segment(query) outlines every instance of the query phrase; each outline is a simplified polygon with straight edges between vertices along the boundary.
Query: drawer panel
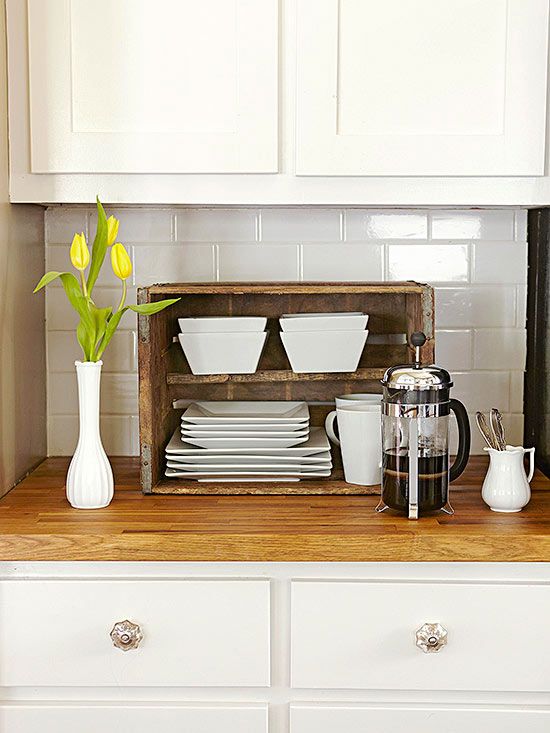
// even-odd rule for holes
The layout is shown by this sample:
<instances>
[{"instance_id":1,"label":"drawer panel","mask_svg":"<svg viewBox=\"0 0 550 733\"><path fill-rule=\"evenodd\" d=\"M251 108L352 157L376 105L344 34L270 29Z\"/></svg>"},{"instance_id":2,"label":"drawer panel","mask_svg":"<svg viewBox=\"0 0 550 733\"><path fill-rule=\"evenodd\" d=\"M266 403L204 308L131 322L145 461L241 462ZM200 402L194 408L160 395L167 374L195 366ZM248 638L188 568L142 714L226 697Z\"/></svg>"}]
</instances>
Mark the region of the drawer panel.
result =
<instances>
[{"instance_id":1,"label":"drawer panel","mask_svg":"<svg viewBox=\"0 0 550 733\"><path fill-rule=\"evenodd\" d=\"M417 583L323 582L294 581L292 585L291 656L292 686L304 688L322 688L431 690L550 691L550 587L542 585L518 585ZM426 622L439 623L448 630L447 645L437 653L425 653L415 645L415 631Z\"/></svg>"},{"instance_id":2,"label":"drawer panel","mask_svg":"<svg viewBox=\"0 0 550 733\"><path fill-rule=\"evenodd\" d=\"M458 707L418 708L359 706L307 706L291 706L291 724L290 733L354 733L373 731L380 733L463 733L519 733L546 733L550 728L550 711L542 709L517 709L513 710L467 709Z\"/></svg>"},{"instance_id":3,"label":"drawer panel","mask_svg":"<svg viewBox=\"0 0 550 733\"><path fill-rule=\"evenodd\" d=\"M83 685L264 686L269 685L270 654L269 580L122 580L80 581L4 581L0 583L0 685L13 686L36 685ZM114 647L110 635L114 623L126 619L140 625L144 637L138 649L125 651Z\"/></svg>"},{"instance_id":4,"label":"drawer panel","mask_svg":"<svg viewBox=\"0 0 550 733\"><path fill-rule=\"evenodd\" d=\"M85 733L97 733L101 731L121 733L150 733L154 731L166 731L200 733L267 733L267 705L219 705L153 705L117 706L113 705L67 706L16 705L0 707L0 730L4 733Z\"/></svg>"}]
</instances>

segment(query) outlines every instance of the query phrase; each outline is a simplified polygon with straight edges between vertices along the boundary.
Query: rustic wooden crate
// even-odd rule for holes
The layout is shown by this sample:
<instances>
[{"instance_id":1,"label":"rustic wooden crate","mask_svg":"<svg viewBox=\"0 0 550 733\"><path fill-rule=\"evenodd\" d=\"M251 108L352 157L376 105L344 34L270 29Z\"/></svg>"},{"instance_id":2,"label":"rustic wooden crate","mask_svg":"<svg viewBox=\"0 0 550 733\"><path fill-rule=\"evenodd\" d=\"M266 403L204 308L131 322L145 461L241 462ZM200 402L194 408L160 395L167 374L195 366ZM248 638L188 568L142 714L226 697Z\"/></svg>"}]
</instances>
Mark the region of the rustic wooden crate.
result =
<instances>
[{"instance_id":1,"label":"rustic wooden crate","mask_svg":"<svg viewBox=\"0 0 550 733\"><path fill-rule=\"evenodd\" d=\"M432 362L434 357L434 313L433 290L430 286L413 282L389 283L206 283L155 285L138 290L138 303L146 303L174 297L182 297L177 304L150 318L140 316L138 341L140 426L141 483L144 493L171 494L274 494L356 494L375 493L372 488L347 484L343 479L339 449L332 448L334 467L330 478L276 483L204 483L165 478L165 446L179 423L182 410L173 408L176 400L305 400L311 403L311 424L322 425L336 395L354 392L381 391L380 380L388 366L413 360L406 343L370 343L371 336L407 334L421 330L429 337L422 354L424 362ZM292 372L279 335L278 317L284 313L299 312L336 312L362 311L370 314L368 326L370 334L357 371L352 373L296 374ZM192 375L179 343L173 341L179 330L177 319L184 316L209 316L241 315L267 316L269 335L256 373L248 375Z\"/></svg>"}]
</instances>

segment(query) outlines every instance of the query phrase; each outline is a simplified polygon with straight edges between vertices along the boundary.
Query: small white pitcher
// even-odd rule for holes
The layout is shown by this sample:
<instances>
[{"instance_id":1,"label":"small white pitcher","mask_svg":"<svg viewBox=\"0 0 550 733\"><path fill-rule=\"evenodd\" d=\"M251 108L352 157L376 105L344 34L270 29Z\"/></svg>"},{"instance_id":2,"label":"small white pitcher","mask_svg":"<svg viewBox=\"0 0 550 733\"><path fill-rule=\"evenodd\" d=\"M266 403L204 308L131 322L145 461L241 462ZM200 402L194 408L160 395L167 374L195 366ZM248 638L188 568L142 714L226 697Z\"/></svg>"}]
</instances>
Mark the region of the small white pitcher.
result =
<instances>
[{"instance_id":1,"label":"small white pitcher","mask_svg":"<svg viewBox=\"0 0 550 733\"><path fill-rule=\"evenodd\" d=\"M486 447L483 449L490 454L490 464L482 488L482 498L492 511L506 513L519 512L530 501L531 493L529 484L533 476L535 468L534 459L535 448L527 448L507 445L505 452ZM530 453L530 465L528 477L526 475L523 459L526 453Z\"/></svg>"}]
</instances>

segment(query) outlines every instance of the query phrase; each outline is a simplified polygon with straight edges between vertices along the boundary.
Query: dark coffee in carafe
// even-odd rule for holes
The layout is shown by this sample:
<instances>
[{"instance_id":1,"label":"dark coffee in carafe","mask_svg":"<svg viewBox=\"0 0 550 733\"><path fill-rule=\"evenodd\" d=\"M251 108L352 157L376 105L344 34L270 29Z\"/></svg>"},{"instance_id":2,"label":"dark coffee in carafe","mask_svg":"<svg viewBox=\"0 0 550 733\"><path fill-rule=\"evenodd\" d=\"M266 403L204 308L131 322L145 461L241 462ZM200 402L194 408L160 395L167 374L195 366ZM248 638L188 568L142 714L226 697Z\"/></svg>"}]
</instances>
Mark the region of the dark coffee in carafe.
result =
<instances>
[{"instance_id":1,"label":"dark coffee in carafe","mask_svg":"<svg viewBox=\"0 0 550 733\"><path fill-rule=\"evenodd\" d=\"M448 455L447 452L426 457L418 457L418 502L423 512L440 510L447 504L448 496ZM391 450L383 452L383 469L382 500L388 507L402 511L407 510L409 499L409 453L404 450Z\"/></svg>"}]
</instances>

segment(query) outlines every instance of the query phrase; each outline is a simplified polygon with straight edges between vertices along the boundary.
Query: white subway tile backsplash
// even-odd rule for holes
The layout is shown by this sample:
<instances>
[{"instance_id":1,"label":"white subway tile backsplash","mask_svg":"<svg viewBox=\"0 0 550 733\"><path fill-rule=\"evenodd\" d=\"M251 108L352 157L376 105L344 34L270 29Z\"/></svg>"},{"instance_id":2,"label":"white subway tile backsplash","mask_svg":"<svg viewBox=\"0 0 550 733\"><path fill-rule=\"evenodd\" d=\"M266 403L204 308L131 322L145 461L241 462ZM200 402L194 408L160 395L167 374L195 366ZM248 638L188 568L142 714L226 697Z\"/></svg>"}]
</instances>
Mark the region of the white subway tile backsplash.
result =
<instances>
[{"instance_id":1,"label":"white subway tile backsplash","mask_svg":"<svg viewBox=\"0 0 550 733\"><path fill-rule=\"evenodd\" d=\"M476 283L512 283L525 284L527 277L527 242L510 243L506 242L476 242L473 246L472 265L472 281Z\"/></svg>"},{"instance_id":2,"label":"white subway tile backsplash","mask_svg":"<svg viewBox=\"0 0 550 733\"><path fill-rule=\"evenodd\" d=\"M88 209L81 207L52 207L46 210L45 215L45 233L47 245L58 244L71 244L75 233L84 232L88 238Z\"/></svg>"},{"instance_id":3,"label":"white subway tile backsplash","mask_svg":"<svg viewBox=\"0 0 550 733\"><path fill-rule=\"evenodd\" d=\"M219 281L290 281L299 279L299 249L297 245L283 244L268 245L264 244L225 244L219 246Z\"/></svg>"},{"instance_id":4,"label":"white subway tile backsplash","mask_svg":"<svg viewBox=\"0 0 550 733\"><path fill-rule=\"evenodd\" d=\"M514 286L508 286L496 287L492 285L460 288L446 287L436 287L435 292L436 314L437 326L445 328L478 327L512 327L516 325L516 291Z\"/></svg>"},{"instance_id":5,"label":"white subway tile backsplash","mask_svg":"<svg viewBox=\"0 0 550 733\"><path fill-rule=\"evenodd\" d=\"M180 210L176 215L176 239L180 242L187 242L191 241L216 243L225 242L254 241L256 237L256 222L258 215L254 209L206 209L199 208Z\"/></svg>"},{"instance_id":6,"label":"white subway tile backsplash","mask_svg":"<svg viewBox=\"0 0 550 733\"><path fill-rule=\"evenodd\" d=\"M455 371L468 370L472 368L472 332L468 330L436 330L436 362L451 371Z\"/></svg>"},{"instance_id":7,"label":"white subway tile backsplash","mask_svg":"<svg viewBox=\"0 0 550 733\"><path fill-rule=\"evenodd\" d=\"M340 244L312 244L303 246L303 279L315 281L339 280L344 281L371 280L375 281L383 280L383 246L379 244Z\"/></svg>"},{"instance_id":8,"label":"white subway tile backsplash","mask_svg":"<svg viewBox=\"0 0 550 733\"><path fill-rule=\"evenodd\" d=\"M120 221L117 241L129 246L135 243L168 242L173 239L172 224L173 216L171 211L167 209L158 209L126 208L114 209L106 206L106 216L113 215ZM90 241L95 237L97 217L96 210L91 210L89 218Z\"/></svg>"},{"instance_id":9,"label":"white subway tile backsplash","mask_svg":"<svg viewBox=\"0 0 550 733\"><path fill-rule=\"evenodd\" d=\"M310 208L195 208L156 206L106 209L121 219L119 240L128 245L134 264L133 282L146 286L155 282L232 280L239 281L350 280L415 279L436 285L436 360L452 371L455 384L453 395L464 401L470 414L496 406L503 410L511 442L522 442L523 376L527 259L525 210L418 210ZM68 305L62 286L48 287L46 301L49 380L49 454L72 454L78 435L77 396L74 360L81 357L74 332L79 318ZM126 314L105 356L102 383L102 435L109 454L138 454L139 430L137 413L136 314ZM47 261L48 269L69 270L69 246L75 231L86 231L90 244L95 232L95 206L50 207L46 213ZM109 261L93 297L99 306L116 305L120 297L120 282L112 275ZM482 443L472 421L473 453L481 452ZM135 303L136 289L129 287L129 303Z\"/></svg>"},{"instance_id":10,"label":"white subway tile backsplash","mask_svg":"<svg viewBox=\"0 0 550 733\"><path fill-rule=\"evenodd\" d=\"M139 451L135 431L135 418L127 415L102 415L100 423L102 440L105 450L110 456L123 455L138 455ZM77 444L79 427L77 415L50 415L48 421L48 452L50 456L64 456L73 454Z\"/></svg>"},{"instance_id":11,"label":"white subway tile backsplash","mask_svg":"<svg viewBox=\"0 0 550 733\"><path fill-rule=\"evenodd\" d=\"M341 239L341 211L337 209L303 209L262 209L261 214L261 240L267 242L290 242L294 243L315 242L336 242Z\"/></svg>"},{"instance_id":12,"label":"white subway tile backsplash","mask_svg":"<svg viewBox=\"0 0 550 733\"><path fill-rule=\"evenodd\" d=\"M103 415L114 414L136 414L138 409L137 404L137 374L114 374L104 373L101 378L101 411ZM56 373L50 373L48 385L48 401L50 414L78 414L78 399L76 379L74 373Z\"/></svg>"},{"instance_id":13,"label":"white subway tile backsplash","mask_svg":"<svg viewBox=\"0 0 550 733\"><path fill-rule=\"evenodd\" d=\"M48 331L47 338L48 368L50 373L59 372L70 372L73 376L75 370L74 361L83 359L81 348L76 339L75 331ZM132 331L121 331L116 332L102 358L103 364L102 372L133 372L137 369L136 354L136 333Z\"/></svg>"},{"instance_id":14,"label":"white subway tile backsplash","mask_svg":"<svg viewBox=\"0 0 550 733\"><path fill-rule=\"evenodd\" d=\"M465 244L418 244L413 242L405 244L388 244L388 280L418 280L422 282L467 282L469 270L469 245Z\"/></svg>"},{"instance_id":15,"label":"white subway tile backsplash","mask_svg":"<svg viewBox=\"0 0 550 733\"><path fill-rule=\"evenodd\" d=\"M431 235L433 239L446 239L450 240L463 239L492 240L514 240L514 210L492 210L456 211L436 211L431 213Z\"/></svg>"},{"instance_id":16,"label":"white subway tile backsplash","mask_svg":"<svg viewBox=\"0 0 550 733\"><path fill-rule=\"evenodd\" d=\"M521 370L525 369L526 347L526 331L522 329L483 329L474 331L474 369L494 369Z\"/></svg>"},{"instance_id":17,"label":"white subway tile backsplash","mask_svg":"<svg viewBox=\"0 0 550 733\"><path fill-rule=\"evenodd\" d=\"M175 244L165 244L137 245L132 248L134 264L134 284L139 287L144 287L155 283L168 282L190 282L211 281L215 279L215 263L214 246L206 244L191 244L185 243L180 246Z\"/></svg>"},{"instance_id":18,"label":"white subway tile backsplash","mask_svg":"<svg viewBox=\"0 0 550 733\"><path fill-rule=\"evenodd\" d=\"M419 211L402 212L358 210L347 210L345 214L345 241L354 241L396 239L426 239L428 235L428 213Z\"/></svg>"}]
</instances>

